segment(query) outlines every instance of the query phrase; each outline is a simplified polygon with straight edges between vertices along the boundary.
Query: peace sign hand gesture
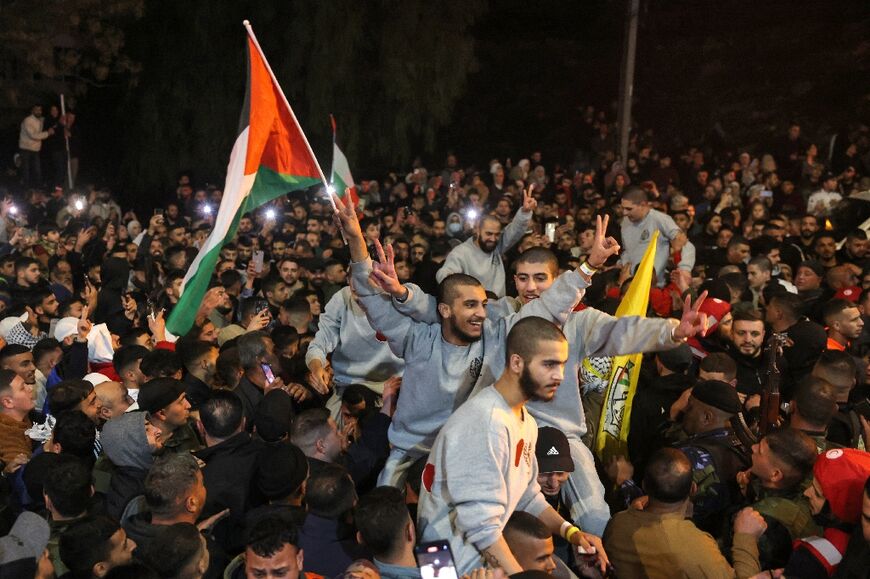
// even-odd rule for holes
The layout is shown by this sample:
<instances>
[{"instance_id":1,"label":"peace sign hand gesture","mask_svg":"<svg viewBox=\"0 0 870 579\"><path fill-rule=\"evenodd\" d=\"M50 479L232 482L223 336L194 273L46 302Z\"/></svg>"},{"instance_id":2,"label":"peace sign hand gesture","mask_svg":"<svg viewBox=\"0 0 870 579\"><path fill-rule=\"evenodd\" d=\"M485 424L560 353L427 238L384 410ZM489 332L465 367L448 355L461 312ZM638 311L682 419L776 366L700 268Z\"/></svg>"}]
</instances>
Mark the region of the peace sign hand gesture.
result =
<instances>
[{"instance_id":1,"label":"peace sign hand gesture","mask_svg":"<svg viewBox=\"0 0 870 579\"><path fill-rule=\"evenodd\" d=\"M523 191L523 200L522 211L526 213L532 212L537 206L537 201L532 195L532 191L533 187L531 186Z\"/></svg>"},{"instance_id":2,"label":"peace sign hand gesture","mask_svg":"<svg viewBox=\"0 0 870 579\"><path fill-rule=\"evenodd\" d=\"M691 296L686 296L682 315L679 324L674 331L674 338L678 340L682 340L699 334L705 336L707 329L707 314L699 311L707 296L707 291L704 291L692 305L691 300Z\"/></svg>"},{"instance_id":3,"label":"peace sign hand gesture","mask_svg":"<svg viewBox=\"0 0 870 579\"><path fill-rule=\"evenodd\" d=\"M605 215L603 219L600 215L596 217L596 228L594 240L587 259L590 266L596 269L601 269L610 257L619 253L620 247L616 240L612 237L606 237L606 232L609 222L609 215Z\"/></svg>"}]
</instances>

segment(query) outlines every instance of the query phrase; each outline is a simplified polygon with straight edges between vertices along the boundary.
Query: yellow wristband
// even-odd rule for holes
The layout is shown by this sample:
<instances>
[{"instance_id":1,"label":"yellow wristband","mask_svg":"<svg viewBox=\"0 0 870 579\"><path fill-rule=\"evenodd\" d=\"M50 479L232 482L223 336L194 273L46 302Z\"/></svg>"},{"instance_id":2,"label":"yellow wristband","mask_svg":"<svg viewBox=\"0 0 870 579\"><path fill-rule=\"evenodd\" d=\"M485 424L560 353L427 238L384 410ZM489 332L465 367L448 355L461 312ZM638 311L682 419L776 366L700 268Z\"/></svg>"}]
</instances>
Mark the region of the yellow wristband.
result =
<instances>
[{"instance_id":1,"label":"yellow wristband","mask_svg":"<svg viewBox=\"0 0 870 579\"><path fill-rule=\"evenodd\" d=\"M570 542L572 535L581 532L579 528L575 526L573 526L567 530L565 534L565 539Z\"/></svg>"}]
</instances>

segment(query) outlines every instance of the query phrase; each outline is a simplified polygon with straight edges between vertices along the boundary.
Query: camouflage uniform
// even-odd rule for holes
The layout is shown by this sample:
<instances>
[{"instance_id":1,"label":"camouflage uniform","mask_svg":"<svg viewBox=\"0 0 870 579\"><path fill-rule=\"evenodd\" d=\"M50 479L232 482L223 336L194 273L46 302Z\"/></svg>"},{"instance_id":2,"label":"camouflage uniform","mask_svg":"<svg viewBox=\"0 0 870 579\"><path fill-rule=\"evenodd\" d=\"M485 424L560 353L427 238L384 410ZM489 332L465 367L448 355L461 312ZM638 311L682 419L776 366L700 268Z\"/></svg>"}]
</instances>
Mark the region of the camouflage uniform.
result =
<instances>
[{"instance_id":1,"label":"camouflage uniform","mask_svg":"<svg viewBox=\"0 0 870 579\"><path fill-rule=\"evenodd\" d=\"M693 520L699 528L712 534L718 534L728 507L740 500L740 493L736 481L737 473L749 467L750 463L747 452L730 428L722 428L691 436L682 444L677 447L686 454L693 468L693 479L697 487L696 493L693 497Z\"/></svg>"},{"instance_id":2,"label":"camouflage uniform","mask_svg":"<svg viewBox=\"0 0 870 579\"><path fill-rule=\"evenodd\" d=\"M760 559L764 568L778 568L786 565L792 550L792 542L797 539L821 534L821 530L814 521L808 500L802 494L809 481L793 489L785 490L763 488L758 479L754 479L750 486L751 496L756 497L752 507L762 515L768 524L768 528L759 540Z\"/></svg>"}]
</instances>

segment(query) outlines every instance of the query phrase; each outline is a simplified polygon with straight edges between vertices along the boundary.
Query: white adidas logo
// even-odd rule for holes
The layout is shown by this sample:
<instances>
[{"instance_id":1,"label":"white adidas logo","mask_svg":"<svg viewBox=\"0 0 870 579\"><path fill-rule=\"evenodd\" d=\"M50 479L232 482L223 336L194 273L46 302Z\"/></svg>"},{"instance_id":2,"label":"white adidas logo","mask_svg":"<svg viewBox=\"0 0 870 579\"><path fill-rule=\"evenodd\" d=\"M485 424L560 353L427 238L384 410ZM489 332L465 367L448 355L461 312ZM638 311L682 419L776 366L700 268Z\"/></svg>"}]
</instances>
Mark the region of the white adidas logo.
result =
<instances>
[{"instance_id":1,"label":"white adidas logo","mask_svg":"<svg viewBox=\"0 0 870 579\"><path fill-rule=\"evenodd\" d=\"M548 450L547 455L550 456L555 455L559 455L559 453L557 449L553 446Z\"/></svg>"}]
</instances>

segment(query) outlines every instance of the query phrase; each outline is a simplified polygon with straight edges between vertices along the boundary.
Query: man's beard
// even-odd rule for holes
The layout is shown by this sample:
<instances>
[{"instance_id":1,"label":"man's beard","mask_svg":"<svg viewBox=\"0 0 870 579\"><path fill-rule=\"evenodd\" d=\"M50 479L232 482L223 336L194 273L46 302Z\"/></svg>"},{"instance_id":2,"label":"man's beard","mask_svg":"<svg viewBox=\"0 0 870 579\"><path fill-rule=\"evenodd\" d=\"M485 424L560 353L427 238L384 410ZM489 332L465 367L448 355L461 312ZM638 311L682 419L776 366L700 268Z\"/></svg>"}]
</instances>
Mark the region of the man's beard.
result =
<instances>
[{"instance_id":1,"label":"man's beard","mask_svg":"<svg viewBox=\"0 0 870 579\"><path fill-rule=\"evenodd\" d=\"M492 253L496 248L498 242L486 242L480 241L479 245L482 250L487 253Z\"/></svg>"},{"instance_id":2,"label":"man's beard","mask_svg":"<svg viewBox=\"0 0 870 579\"><path fill-rule=\"evenodd\" d=\"M530 401L541 401L548 402L552 400L552 397L543 397L538 394L538 390L544 387L546 385L542 385L535 381L530 372L528 366L524 366L519 382L522 392L525 398Z\"/></svg>"},{"instance_id":3,"label":"man's beard","mask_svg":"<svg viewBox=\"0 0 870 579\"><path fill-rule=\"evenodd\" d=\"M480 340L482 335L474 336L470 335L461 329L456 321L455 317L451 316L449 320L452 332L456 335L462 340L467 343L472 343ZM481 326L481 330L483 331L483 326Z\"/></svg>"},{"instance_id":4,"label":"man's beard","mask_svg":"<svg viewBox=\"0 0 870 579\"><path fill-rule=\"evenodd\" d=\"M216 306L215 309L218 313L225 316L226 315L232 311L233 309L232 305L228 306Z\"/></svg>"}]
</instances>

